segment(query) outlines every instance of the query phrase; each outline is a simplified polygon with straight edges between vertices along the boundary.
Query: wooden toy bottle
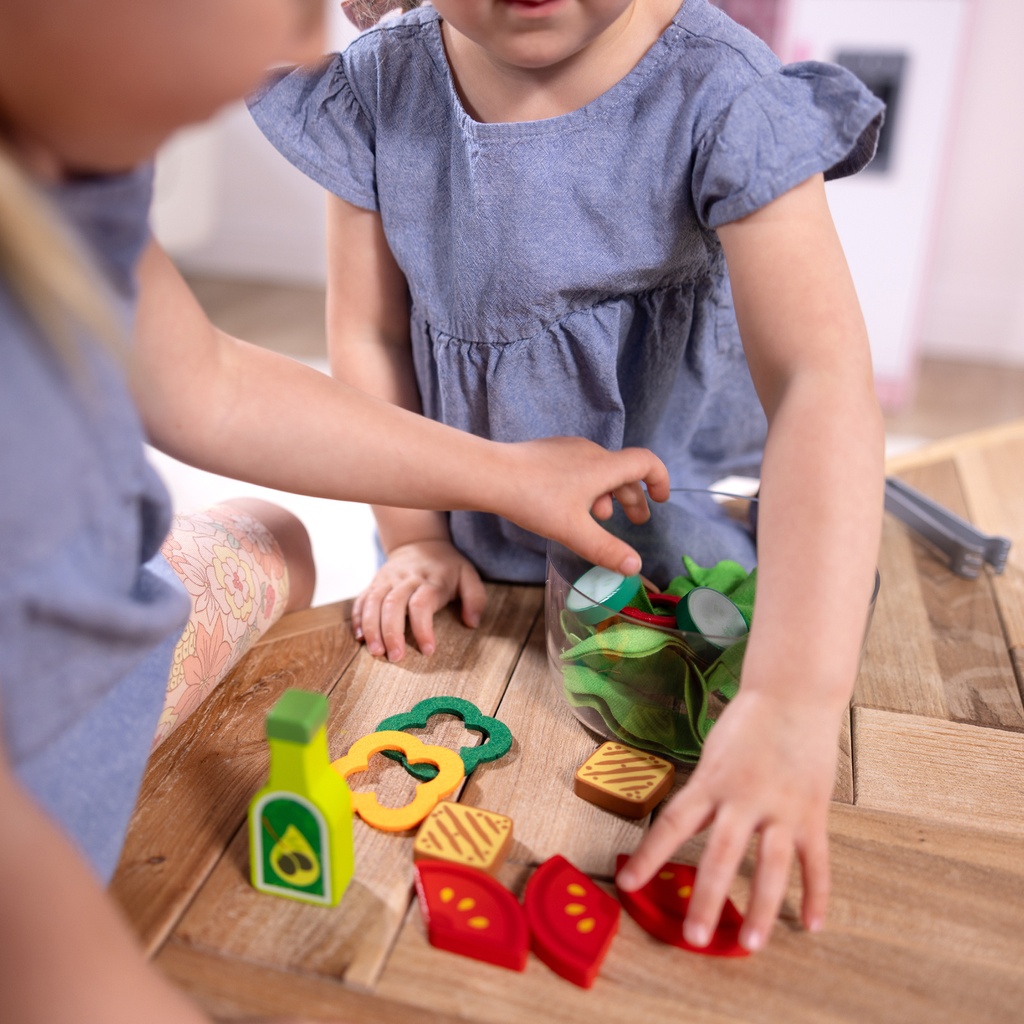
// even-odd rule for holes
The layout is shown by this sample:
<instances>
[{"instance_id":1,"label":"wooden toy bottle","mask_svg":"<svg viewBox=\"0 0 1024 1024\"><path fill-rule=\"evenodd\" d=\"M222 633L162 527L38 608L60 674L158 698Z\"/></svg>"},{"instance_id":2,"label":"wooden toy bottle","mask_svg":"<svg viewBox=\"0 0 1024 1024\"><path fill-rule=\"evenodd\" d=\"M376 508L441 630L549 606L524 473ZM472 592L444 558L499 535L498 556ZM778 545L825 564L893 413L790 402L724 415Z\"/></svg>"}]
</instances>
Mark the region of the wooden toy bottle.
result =
<instances>
[{"instance_id":1,"label":"wooden toy bottle","mask_svg":"<svg viewBox=\"0 0 1024 1024\"><path fill-rule=\"evenodd\" d=\"M319 905L332 906L339 902L351 878L354 865L350 790L344 780L331 768L326 739L327 700L323 695L290 688L280 697L265 719L271 755L269 781L252 799L248 813L252 886L261 891Z\"/></svg>"}]
</instances>

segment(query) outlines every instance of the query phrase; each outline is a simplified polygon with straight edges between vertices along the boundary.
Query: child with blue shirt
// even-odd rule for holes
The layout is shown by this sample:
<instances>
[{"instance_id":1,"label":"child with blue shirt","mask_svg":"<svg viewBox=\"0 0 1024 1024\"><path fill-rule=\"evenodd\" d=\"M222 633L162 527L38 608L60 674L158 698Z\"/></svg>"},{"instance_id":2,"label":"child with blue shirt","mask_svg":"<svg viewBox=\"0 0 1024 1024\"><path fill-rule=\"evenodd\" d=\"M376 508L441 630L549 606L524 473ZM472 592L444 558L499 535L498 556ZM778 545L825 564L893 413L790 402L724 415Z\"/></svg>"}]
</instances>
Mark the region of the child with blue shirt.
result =
<instances>
[{"instance_id":1,"label":"child with blue shirt","mask_svg":"<svg viewBox=\"0 0 1024 1024\"><path fill-rule=\"evenodd\" d=\"M113 872L155 732L179 721L194 704L166 694L213 685L243 641L287 607L308 602L312 583L308 544L300 525L263 503L243 502L179 524L170 534L169 496L145 460L144 441L200 467L262 484L321 496L441 509L482 507L554 536L614 569L637 572L640 558L594 520L611 514L613 495L638 522L649 515L642 480L654 499L667 496L666 468L648 451L609 452L583 438L548 438L525 444L499 444L426 420L214 329L147 229L152 153L170 132L253 90L269 65L310 59L321 52L323 0L0 0L0 802L5 814L0 836L0 981L4 1022L194 1022L204 1018L146 964L101 887ZM224 617L245 623L238 635L225 628ZM264 617L244 619L258 603Z\"/></svg>"},{"instance_id":2,"label":"child with blue shirt","mask_svg":"<svg viewBox=\"0 0 1024 1024\"><path fill-rule=\"evenodd\" d=\"M685 927L690 942L705 945L751 836L758 836L757 870L741 941L751 950L763 945L779 909L794 851L804 867L804 925L821 928L828 892L826 820L840 723L856 674L881 525L883 433L863 320L825 199L824 180L859 171L873 155L883 107L851 73L819 62L782 66L769 49L705 0L438 0L383 22L319 67L285 75L250 103L255 120L282 154L328 190L328 335L334 376L391 402L487 438L519 441L551 432L582 434L608 447L641 444L662 455L676 487L705 488L728 473L760 473L758 600L739 693L713 729L689 784L663 809L618 883L638 888L692 833L712 825ZM352 625L371 651L398 661L404 654L406 622L422 652L434 649L433 614L457 598L467 625L477 623L485 597L481 578L542 582L545 544L513 524L483 513L436 514L382 507L375 510L385 563L355 606ZM745 535L704 537L688 521L686 532L643 557L647 567L678 566L680 553L754 561ZM357 22L373 14L373 3L358 6Z\"/></svg>"}]
</instances>

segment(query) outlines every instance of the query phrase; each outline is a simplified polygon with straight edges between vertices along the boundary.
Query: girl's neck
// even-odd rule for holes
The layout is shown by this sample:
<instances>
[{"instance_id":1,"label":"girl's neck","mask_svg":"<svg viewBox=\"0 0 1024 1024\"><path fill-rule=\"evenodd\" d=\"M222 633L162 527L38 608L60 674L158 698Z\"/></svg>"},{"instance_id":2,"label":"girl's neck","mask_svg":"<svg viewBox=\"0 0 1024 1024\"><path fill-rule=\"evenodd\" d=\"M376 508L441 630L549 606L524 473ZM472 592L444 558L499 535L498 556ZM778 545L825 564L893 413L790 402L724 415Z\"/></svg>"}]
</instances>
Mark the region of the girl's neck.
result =
<instances>
[{"instance_id":1,"label":"girl's neck","mask_svg":"<svg viewBox=\"0 0 1024 1024\"><path fill-rule=\"evenodd\" d=\"M559 61L540 67L525 66L504 60L459 32L446 22L442 22L442 35L451 72L466 112L478 122L503 123L543 120L568 114L591 103L629 74L669 25L681 7L681 0L636 0L617 20L580 50Z\"/></svg>"}]
</instances>

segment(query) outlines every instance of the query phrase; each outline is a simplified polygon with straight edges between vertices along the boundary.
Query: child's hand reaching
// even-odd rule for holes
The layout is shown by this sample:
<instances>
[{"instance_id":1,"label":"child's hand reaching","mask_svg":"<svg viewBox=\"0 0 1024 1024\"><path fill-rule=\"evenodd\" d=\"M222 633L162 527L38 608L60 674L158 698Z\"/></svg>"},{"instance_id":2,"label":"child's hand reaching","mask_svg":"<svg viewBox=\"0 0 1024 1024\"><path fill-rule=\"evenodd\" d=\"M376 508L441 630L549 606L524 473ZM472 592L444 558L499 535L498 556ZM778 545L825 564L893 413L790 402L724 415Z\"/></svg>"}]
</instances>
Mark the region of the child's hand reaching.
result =
<instances>
[{"instance_id":1,"label":"child's hand reaching","mask_svg":"<svg viewBox=\"0 0 1024 1024\"><path fill-rule=\"evenodd\" d=\"M608 519L616 499L629 519L639 524L649 519L648 497L659 502L669 498L668 472L661 460L643 448L610 452L583 438L556 437L511 444L478 441L489 446L474 463L472 487L475 494L473 506L501 515L525 529L560 542L590 561L629 575L640 571L640 558L632 548L600 526L596 519ZM378 511L378 522L389 557L367 589L354 602L352 617L353 632L374 656L384 654L393 662L405 656L406 619L421 653L430 654L435 649L433 614L458 597L464 624L474 628L479 622L487 599L476 567L453 546L442 521L433 514L386 509Z\"/></svg>"},{"instance_id":2,"label":"child's hand reaching","mask_svg":"<svg viewBox=\"0 0 1024 1024\"><path fill-rule=\"evenodd\" d=\"M498 506L490 509L528 530L561 543L588 561L631 576L640 570L640 557L630 546L601 527L594 519L605 520L612 516L614 499L633 523L645 523L650 517L648 498L661 503L669 498L669 475L661 460L644 448L629 448L611 453L593 442L577 437L550 437L506 446L514 463L503 482L505 490L500 493Z\"/></svg>"},{"instance_id":3,"label":"child's hand reaching","mask_svg":"<svg viewBox=\"0 0 1024 1024\"><path fill-rule=\"evenodd\" d=\"M758 842L753 888L739 940L751 952L764 946L786 893L794 851L800 860L803 880L802 922L809 931L818 931L823 924L830 884L827 831L827 818L837 759L838 720L835 714L810 701L800 704L762 692L741 690L710 732L699 763L688 783L662 810L616 882L625 890L639 889L674 854L678 847L707 825L712 828L698 867L698 874L684 926L685 939L698 947L709 943L731 883L745 855L749 839L756 834Z\"/></svg>"}]
</instances>

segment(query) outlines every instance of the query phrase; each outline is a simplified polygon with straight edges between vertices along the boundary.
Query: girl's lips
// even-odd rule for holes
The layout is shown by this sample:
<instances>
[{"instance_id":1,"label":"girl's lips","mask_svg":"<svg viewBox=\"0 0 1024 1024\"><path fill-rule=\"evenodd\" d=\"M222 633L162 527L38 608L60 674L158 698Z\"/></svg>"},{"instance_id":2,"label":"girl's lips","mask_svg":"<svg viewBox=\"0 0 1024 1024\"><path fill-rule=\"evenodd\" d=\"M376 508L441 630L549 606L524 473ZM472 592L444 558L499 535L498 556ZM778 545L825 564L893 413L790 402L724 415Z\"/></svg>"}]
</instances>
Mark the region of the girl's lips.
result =
<instances>
[{"instance_id":1,"label":"girl's lips","mask_svg":"<svg viewBox=\"0 0 1024 1024\"><path fill-rule=\"evenodd\" d=\"M520 15L527 17L540 17L550 13L563 4L566 0L502 0L506 5Z\"/></svg>"}]
</instances>

